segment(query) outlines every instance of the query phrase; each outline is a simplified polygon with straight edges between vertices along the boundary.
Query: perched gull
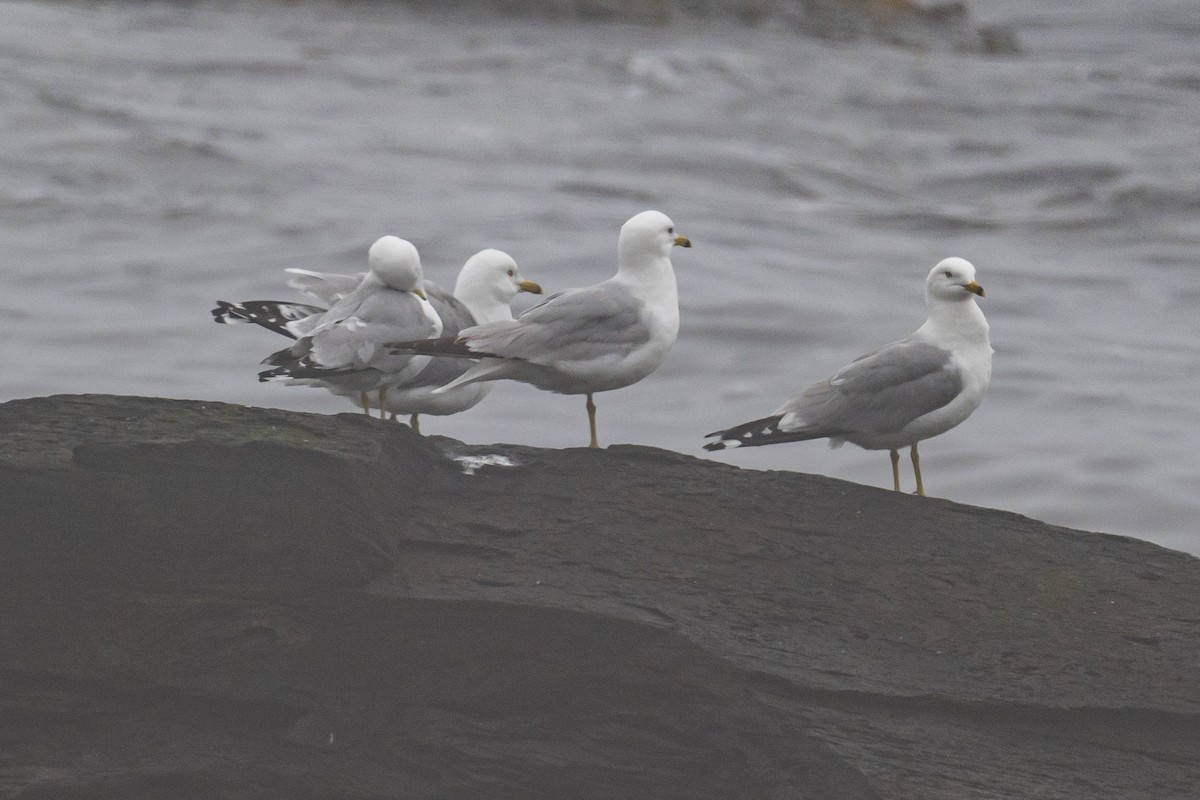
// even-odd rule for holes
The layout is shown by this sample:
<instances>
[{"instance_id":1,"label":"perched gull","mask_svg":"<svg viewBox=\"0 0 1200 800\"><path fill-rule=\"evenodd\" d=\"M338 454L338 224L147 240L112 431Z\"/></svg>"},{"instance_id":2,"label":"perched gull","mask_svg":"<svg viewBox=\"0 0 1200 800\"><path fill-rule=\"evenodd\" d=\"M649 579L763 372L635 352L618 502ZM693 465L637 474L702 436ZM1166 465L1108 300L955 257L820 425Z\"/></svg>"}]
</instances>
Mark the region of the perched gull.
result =
<instances>
[{"instance_id":1,"label":"perched gull","mask_svg":"<svg viewBox=\"0 0 1200 800\"><path fill-rule=\"evenodd\" d=\"M382 415L389 385L410 379L428 364L429 357L393 354L383 344L400 336L415 338L440 336L443 328L442 322L426 298L422 288L423 276L417 250L411 243L394 236L383 236L371 246L368 256L370 269L359 285L318 318L308 317L287 323L284 327L299 338L292 346L269 356L262 362L276 367L259 374L259 380L284 379L327 386L343 391L358 392L365 411L370 407L367 392L377 391Z\"/></svg>"},{"instance_id":2,"label":"perched gull","mask_svg":"<svg viewBox=\"0 0 1200 800\"><path fill-rule=\"evenodd\" d=\"M511 256L501 250L485 249L469 258L460 271L453 295L427 279L424 290L443 323L443 336L457 336L461 330L476 325L513 319L510 301L520 292L543 293L539 284L524 279ZM490 391L491 386L482 382L465 385L446 392L434 392L464 373L472 364L459 358L434 357L424 369L406 380L389 383L385 407L390 413L410 415L410 425L419 433L419 414L446 415L458 413L474 406ZM295 276L288 285L325 302L336 301L356 276L330 274L288 269ZM339 394L347 393L334 389Z\"/></svg>"},{"instance_id":3,"label":"perched gull","mask_svg":"<svg viewBox=\"0 0 1200 800\"><path fill-rule=\"evenodd\" d=\"M677 337L679 320L676 284L670 257L673 246L691 247L689 239L676 234L671 220L659 211L643 211L622 225L618 246L617 275L597 285L563 291L549 296L511 321L499 321L463 329L456 338L443 338L428 342L395 340L396 352L413 352L482 359L436 392L446 392L475 382L511 379L561 394L586 394L591 447L598 447L593 393L629 386L655 370Z\"/></svg>"},{"instance_id":4,"label":"perched gull","mask_svg":"<svg viewBox=\"0 0 1200 800\"><path fill-rule=\"evenodd\" d=\"M423 290L443 324L443 336L456 336L462 329L473 325L512 319L511 301L518 292L543 293L539 285L523 278L512 256L499 250L485 249L470 257L460 270L453 295L426 277ZM389 385L385 402L386 409L393 414L409 414L411 426L419 432L419 414L444 415L458 413L474 406L487 394L492 384L476 383L434 395L433 390L460 376L472 363L463 359L433 357L424 369L405 383ZM249 322L293 338L298 338L286 326L291 321L308 320L300 325L311 327L327 308L282 301L248 301L236 304L220 301L212 312L218 323ZM366 274L323 273L288 267L289 286L328 306L338 302L361 283ZM358 391L333 385L326 387L335 393L362 402Z\"/></svg>"},{"instance_id":5,"label":"perched gull","mask_svg":"<svg viewBox=\"0 0 1200 800\"><path fill-rule=\"evenodd\" d=\"M464 329L477 325L513 320L511 302L518 292L542 294L542 288L536 283L523 278L511 256L499 250L485 249L471 257L461 269L452 295L427 283L429 297L443 322L443 336L456 336ZM471 367L471 362L456 358L433 357L423 370L407 382L392 385L387 397L387 409L394 414L409 414L411 427L419 433L419 414L446 415L458 413L474 406L492 389L489 383L472 383L441 392L435 390L460 376Z\"/></svg>"},{"instance_id":6,"label":"perched gull","mask_svg":"<svg viewBox=\"0 0 1200 800\"><path fill-rule=\"evenodd\" d=\"M992 353L987 322L974 297L984 297L984 290L975 279L975 267L965 259L951 257L940 262L930 272L925 285L930 318L909 337L862 356L826 380L812 386L786 402L771 416L707 435L720 440L704 445L709 450L826 438L834 448L848 441L865 449L890 449L895 491L900 491L899 448L910 446L918 496L924 495L917 442L944 433L965 420L980 404L990 381Z\"/></svg>"}]
</instances>

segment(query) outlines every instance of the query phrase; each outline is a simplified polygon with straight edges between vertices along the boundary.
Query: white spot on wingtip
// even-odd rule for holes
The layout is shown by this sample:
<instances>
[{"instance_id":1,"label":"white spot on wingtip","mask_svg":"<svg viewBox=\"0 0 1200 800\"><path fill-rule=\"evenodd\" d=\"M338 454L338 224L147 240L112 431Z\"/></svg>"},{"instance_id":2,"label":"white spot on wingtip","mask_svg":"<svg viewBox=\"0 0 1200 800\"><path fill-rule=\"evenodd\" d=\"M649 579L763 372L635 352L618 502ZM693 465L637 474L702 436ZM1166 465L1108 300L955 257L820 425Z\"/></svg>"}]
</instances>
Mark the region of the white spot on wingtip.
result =
<instances>
[{"instance_id":1,"label":"white spot on wingtip","mask_svg":"<svg viewBox=\"0 0 1200 800\"><path fill-rule=\"evenodd\" d=\"M461 464L463 473L467 475L473 475L483 466L512 467L519 466L519 463L503 455L495 454L486 454L484 455L473 455L457 456L452 459Z\"/></svg>"}]
</instances>

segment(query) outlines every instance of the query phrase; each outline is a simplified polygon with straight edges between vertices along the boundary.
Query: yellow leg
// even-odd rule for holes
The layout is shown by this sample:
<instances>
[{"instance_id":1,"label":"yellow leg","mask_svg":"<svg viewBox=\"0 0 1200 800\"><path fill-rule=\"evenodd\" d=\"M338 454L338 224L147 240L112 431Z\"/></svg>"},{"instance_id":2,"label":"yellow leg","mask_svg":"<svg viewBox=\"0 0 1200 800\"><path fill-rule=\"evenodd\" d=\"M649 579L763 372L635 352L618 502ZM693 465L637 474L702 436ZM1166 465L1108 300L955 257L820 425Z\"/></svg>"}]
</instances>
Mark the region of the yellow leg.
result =
<instances>
[{"instance_id":1,"label":"yellow leg","mask_svg":"<svg viewBox=\"0 0 1200 800\"><path fill-rule=\"evenodd\" d=\"M925 496L920 468L918 449L915 442L911 448L911 457L916 480L916 494L920 496Z\"/></svg>"},{"instance_id":2,"label":"yellow leg","mask_svg":"<svg viewBox=\"0 0 1200 800\"><path fill-rule=\"evenodd\" d=\"M892 449L890 452L890 458L892 467L894 483L894 491L899 492L901 491L900 485L899 468L899 460L900 456L898 450Z\"/></svg>"},{"instance_id":3,"label":"yellow leg","mask_svg":"<svg viewBox=\"0 0 1200 800\"><path fill-rule=\"evenodd\" d=\"M594 403L592 393L587 393L587 408L589 420L590 434L590 442L589 447L594 448L599 448L596 427L596 407Z\"/></svg>"},{"instance_id":4,"label":"yellow leg","mask_svg":"<svg viewBox=\"0 0 1200 800\"><path fill-rule=\"evenodd\" d=\"M366 391L360 391L360 401L365 415L370 416L370 410L371 406L368 394Z\"/></svg>"},{"instance_id":5,"label":"yellow leg","mask_svg":"<svg viewBox=\"0 0 1200 800\"><path fill-rule=\"evenodd\" d=\"M410 416L410 426L414 432L420 434L419 415L415 413Z\"/></svg>"},{"instance_id":6,"label":"yellow leg","mask_svg":"<svg viewBox=\"0 0 1200 800\"><path fill-rule=\"evenodd\" d=\"M385 419L386 411L386 398L388 390L388 387L384 386L378 390L380 417L380 419Z\"/></svg>"}]
</instances>

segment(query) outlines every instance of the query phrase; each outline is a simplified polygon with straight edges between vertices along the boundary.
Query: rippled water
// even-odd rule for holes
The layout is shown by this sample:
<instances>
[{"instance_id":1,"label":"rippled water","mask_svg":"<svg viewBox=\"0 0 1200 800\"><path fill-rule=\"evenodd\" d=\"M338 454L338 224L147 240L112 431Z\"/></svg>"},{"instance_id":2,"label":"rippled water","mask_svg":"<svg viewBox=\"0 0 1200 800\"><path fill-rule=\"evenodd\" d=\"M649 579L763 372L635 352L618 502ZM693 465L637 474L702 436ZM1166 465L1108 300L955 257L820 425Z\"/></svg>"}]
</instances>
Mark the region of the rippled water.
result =
<instances>
[{"instance_id":1,"label":"rippled water","mask_svg":"<svg viewBox=\"0 0 1200 800\"><path fill-rule=\"evenodd\" d=\"M272 3L116 4L0 3L0 197L1 275L0 399L68 392L145 393L336 413L346 406L323 392L256 383L257 361L280 342L264 331L213 326L208 313L214 299L291 298L280 282L283 267L358 271L374 238L388 231L415 241L432 276L448 284L467 255L487 245L510 250L527 274L551 290L600 281L613 271L618 225L647 206L666 211L697 247L676 253L683 317L680 341L660 371L635 387L599 396L601 440L648 444L700 455L701 434L769 412L786 397L871 347L907 334L923 320L923 279L931 264L952 253L976 262L997 352L990 396L968 423L921 448L930 493L1078 527L1125 533L1200 554L1200 7L1190 2L1044 4L1025 0L974 4L983 21L1013 26L1025 50L1015 59L913 52L871 43L835 45L775 32L683 24L668 28L433 19L382 4ZM587 442L583 400L505 384L466 415L428 420L424 429L465 439L573 447ZM817 472L884 487L891 483L887 454L804 443L721 454L738 465Z\"/></svg>"}]
</instances>

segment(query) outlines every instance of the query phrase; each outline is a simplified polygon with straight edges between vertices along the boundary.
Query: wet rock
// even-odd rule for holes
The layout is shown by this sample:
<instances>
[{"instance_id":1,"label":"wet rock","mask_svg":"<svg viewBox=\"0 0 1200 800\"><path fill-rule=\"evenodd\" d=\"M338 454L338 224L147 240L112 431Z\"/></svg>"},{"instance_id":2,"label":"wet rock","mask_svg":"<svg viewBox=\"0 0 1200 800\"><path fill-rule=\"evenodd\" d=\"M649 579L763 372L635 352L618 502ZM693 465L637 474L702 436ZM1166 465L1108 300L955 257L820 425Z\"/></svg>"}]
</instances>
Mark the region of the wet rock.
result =
<instances>
[{"instance_id":1,"label":"wet rock","mask_svg":"<svg viewBox=\"0 0 1200 800\"><path fill-rule=\"evenodd\" d=\"M1200 775L1200 561L1141 541L1052 527L1017 515L907 496L810 475L747 471L671 452L634 446L553 451L509 445L472 446L353 414L321 416L199 402L104 396L61 396L0 404L0 734L4 796L24 798L279 797L300 798L738 798L1193 797Z\"/></svg>"}]
</instances>

